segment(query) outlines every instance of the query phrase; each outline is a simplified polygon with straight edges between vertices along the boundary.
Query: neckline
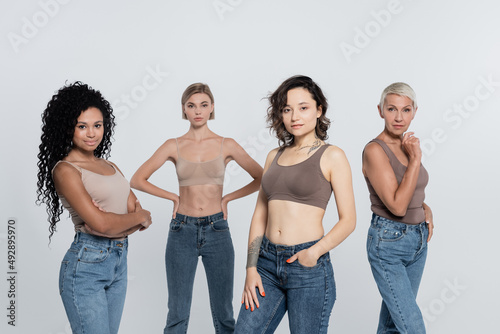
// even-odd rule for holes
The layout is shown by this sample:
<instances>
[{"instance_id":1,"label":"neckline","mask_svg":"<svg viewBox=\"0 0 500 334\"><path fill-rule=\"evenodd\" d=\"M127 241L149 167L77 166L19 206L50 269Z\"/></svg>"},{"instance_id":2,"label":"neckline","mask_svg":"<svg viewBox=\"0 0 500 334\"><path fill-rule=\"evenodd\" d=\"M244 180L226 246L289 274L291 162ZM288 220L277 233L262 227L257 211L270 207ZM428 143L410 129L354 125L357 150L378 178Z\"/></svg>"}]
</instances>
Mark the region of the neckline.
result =
<instances>
[{"instance_id":1,"label":"neckline","mask_svg":"<svg viewBox=\"0 0 500 334\"><path fill-rule=\"evenodd\" d=\"M304 163L310 159L318 153L323 147L327 147L329 145L325 143L324 145L321 145L315 153L306 159L302 161L292 165L280 165L278 161L284 151L284 149L278 154L280 155L276 157L275 162L277 166L282 167L293 167L301 164Z\"/></svg>"},{"instance_id":2,"label":"neckline","mask_svg":"<svg viewBox=\"0 0 500 334\"><path fill-rule=\"evenodd\" d=\"M117 174L117 169L111 164L107 162L106 163L111 166L114 170L114 173L109 175L102 174L94 172L88 169L84 168L80 166L75 163L69 161L61 160L62 161L70 164L74 166L80 168L78 169L84 170L93 174L101 176L113 176Z\"/></svg>"},{"instance_id":3,"label":"neckline","mask_svg":"<svg viewBox=\"0 0 500 334\"><path fill-rule=\"evenodd\" d=\"M374 141L378 142L382 142L385 146L391 153L395 160L401 165L406 168L409 166L403 164L397 157L395 154L390 148L385 141L381 140L382 139L375 138Z\"/></svg>"}]
</instances>

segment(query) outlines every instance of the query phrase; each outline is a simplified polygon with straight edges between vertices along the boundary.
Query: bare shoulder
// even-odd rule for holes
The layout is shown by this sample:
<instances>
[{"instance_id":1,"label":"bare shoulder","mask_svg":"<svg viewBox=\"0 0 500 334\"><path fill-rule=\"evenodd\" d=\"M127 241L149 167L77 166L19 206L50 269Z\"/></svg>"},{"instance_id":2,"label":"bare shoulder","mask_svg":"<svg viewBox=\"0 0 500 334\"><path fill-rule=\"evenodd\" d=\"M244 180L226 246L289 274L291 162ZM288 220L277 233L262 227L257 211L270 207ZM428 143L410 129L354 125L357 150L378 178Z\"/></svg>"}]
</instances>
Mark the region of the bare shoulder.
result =
<instances>
[{"instance_id":1,"label":"bare shoulder","mask_svg":"<svg viewBox=\"0 0 500 334\"><path fill-rule=\"evenodd\" d=\"M345 153L342 149L337 146L333 145L329 145L327 149L325 151L323 155L322 159L325 159L333 163L334 162L342 160L343 161L347 159Z\"/></svg>"},{"instance_id":2,"label":"bare shoulder","mask_svg":"<svg viewBox=\"0 0 500 334\"><path fill-rule=\"evenodd\" d=\"M71 180L81 180L81 173L77 166L63 161L57 164L52 171L53 179L56 185L64 184Z\"/></svg>"},{"instance_id":3,"label":"bare shoulder","mask_svg":"<svg viewBox=\"0 0 500 334\"><path fill-rule=\"evenodd\" d=\"M224 148L230 150L236 149L240 149L242 148L237 142L237 141L232 138L228 137L222 137L223 143Z\"/></svg>"},{"instance_id":4,"label":"bare shoulder","mask_svg":"<svg viewBox=\"0 0 500 334\"><path fill-rule=\"evenodd\" d=\"M377 154L385 154L383 149L381 145L376 142L371 142L367 144L364 149L364 155L372 155Z\"/></svg>"}]
</instances>

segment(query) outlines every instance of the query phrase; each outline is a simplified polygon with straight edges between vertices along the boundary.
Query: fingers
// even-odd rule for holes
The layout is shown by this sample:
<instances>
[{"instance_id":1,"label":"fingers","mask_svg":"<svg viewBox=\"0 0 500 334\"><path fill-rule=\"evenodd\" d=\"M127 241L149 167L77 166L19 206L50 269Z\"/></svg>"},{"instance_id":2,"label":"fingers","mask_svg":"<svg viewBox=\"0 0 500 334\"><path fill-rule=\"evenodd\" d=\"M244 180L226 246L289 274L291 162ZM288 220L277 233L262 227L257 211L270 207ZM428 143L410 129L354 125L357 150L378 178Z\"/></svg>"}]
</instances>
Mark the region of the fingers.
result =
<instances>
[{"instance_id":1,"label":"fingers","mask_svg":"<svg viewBox=\"0 0 500 334\"><path fill-rule=\"evenodd\" d=\"M297 261L298 255L298 253L294 254L293 256L286 260L287 263L293 263L296 259Z\"/></svg>"},{"instance_id":2,"label":"fingers","mask_svg":"<svg viewBox=\"0 0 500 334\"><path fill-rule=\"evenodd\" d=\"M95 206L102 212L106 212L107 211L100 207L100 206L93 198L92 201L92 202L94 205Z\"/></svg>"},{"instance_id":3,"label":"fingers","mask_svg":"<svg viewBox=\"0 0 500 334\"><path fill-rule=\"evenodd\" d=\"M428 230L429 232L427 240L427 242L431 242L430 241L433 235L433 232L434 226L432 222L427 222L428 226Z\"/></svg>"},{"instance_id":4,"label":"fingers","mask_svg":"<svg viewBox=\"0 0 500 334\"><path fill-rule=\"evenodd\" d=\"M254 311L255 309L260 307L259 298L257 291L258 290L260 295L265 298L265 292L263 286L262 281L259 276L255 281L251 283L247 282L245 286L244 291L242 297L242 304L245 304L245 309L250 309L250 311Z\"/></svg>"}]
</instances>

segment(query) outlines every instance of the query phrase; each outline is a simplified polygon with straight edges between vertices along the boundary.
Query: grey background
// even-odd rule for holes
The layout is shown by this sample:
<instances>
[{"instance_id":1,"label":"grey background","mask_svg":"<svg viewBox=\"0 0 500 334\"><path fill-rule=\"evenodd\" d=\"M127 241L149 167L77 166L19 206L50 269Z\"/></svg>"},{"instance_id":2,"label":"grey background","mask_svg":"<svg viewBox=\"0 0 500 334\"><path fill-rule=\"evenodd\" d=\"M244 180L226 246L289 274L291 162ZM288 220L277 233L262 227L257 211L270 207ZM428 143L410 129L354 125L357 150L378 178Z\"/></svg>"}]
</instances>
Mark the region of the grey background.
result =
<instances>
[{"instance_id":1,"label":"grey background","mask_svg":"<svg viewBox=\"0 0 500 334\"><path fill-rule=\"evenodd\" d=\"M498 250L495 241L499 231L497 214L500 164L497 135L500 100L499 3L493 0L463 1L396 0L330 1L199 0L191 1L107 1L29 0L0 3L1 132L1 186L0 268L7 268L7 219L14 216L18 221L18 309L16 327L6 325L7 281L0 278L1 333L65 334L70 332L58 290L58 266L73 236L72 225L65 213L49 247L45 208L35 206L36 168L42 112L51 95L67 81L81 80L100 90L113 103L118 120L111 158L129 178L165 139L185 134L189 124L181 119L180 97L187 84L200 81L210 84L215 96L216 119L209 124L213 131L236 140L262 165L268 152L278 144L266 130L264 97L285 79L294 74L307 74L320 84L331 103L329 142L343 148L351 162L358 217L357 230L332 253L338 295L330 322L330 333L375 333L380 299L365 256L365 240L370 217L368 193L361 172L361 153L364 145L384 128L376 108L382 88L395 81L405 81L415 89L420 107L411 128L422 141L425 165L430 174L426 201L434 211L436 227L418 299L430 333L490 333L498 330L497 316L500 309ZM137 192L143 206L152 212L154 223L148 231L130 236L129 263L129 285L120 333L161 333L165 321L167 293L164 266L164 251L172 203ZM245 274L247 234L256 194L229 204L229 218L236 255L234 308L237 317ZM201 262L196 278L189 333L213 333L205 276ZM168 164L153 176L154 182L176 192L177 182L172 164ZM245 184L250 177L231 164L226 172L226 193ZM330 229L337 218L333 199L324 218L325 229ZM276 333L289 333L285 318Z\"/></svg>"}]
</instances>

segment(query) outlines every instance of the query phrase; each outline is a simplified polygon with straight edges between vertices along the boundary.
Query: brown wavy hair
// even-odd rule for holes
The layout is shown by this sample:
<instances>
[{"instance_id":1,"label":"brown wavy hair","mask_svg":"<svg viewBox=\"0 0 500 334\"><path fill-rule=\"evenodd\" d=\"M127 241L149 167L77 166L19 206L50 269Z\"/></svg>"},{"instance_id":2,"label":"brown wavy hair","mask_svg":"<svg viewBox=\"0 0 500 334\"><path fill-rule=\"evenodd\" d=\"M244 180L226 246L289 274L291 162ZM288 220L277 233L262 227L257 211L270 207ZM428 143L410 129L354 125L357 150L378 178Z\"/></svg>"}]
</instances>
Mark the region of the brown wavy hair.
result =
<instances>
[{"instance_id":1,"label":"brown wavy hair","mask_svg":"<svg viewBox=\"0 0 500 334\"><path fill-rule=\"evenodd\" d=\"M309 91L312 97L316 102L317 108L322 107L322 115L318 118L315 130L317 137L322 140L326 140L328 138L327 131L330 125L330 121L326 114L328 107L328 102L321 89L309 76L297 75L286 79L268 98L270 105L267 110L267 121L271 130L274 131L278 139L280 148L288 147L294 143L294 136L287 131L283 122L282 112L287 104L287 94L289 90L296 88L303 88Z\"/></svg>"}]
</instances>

